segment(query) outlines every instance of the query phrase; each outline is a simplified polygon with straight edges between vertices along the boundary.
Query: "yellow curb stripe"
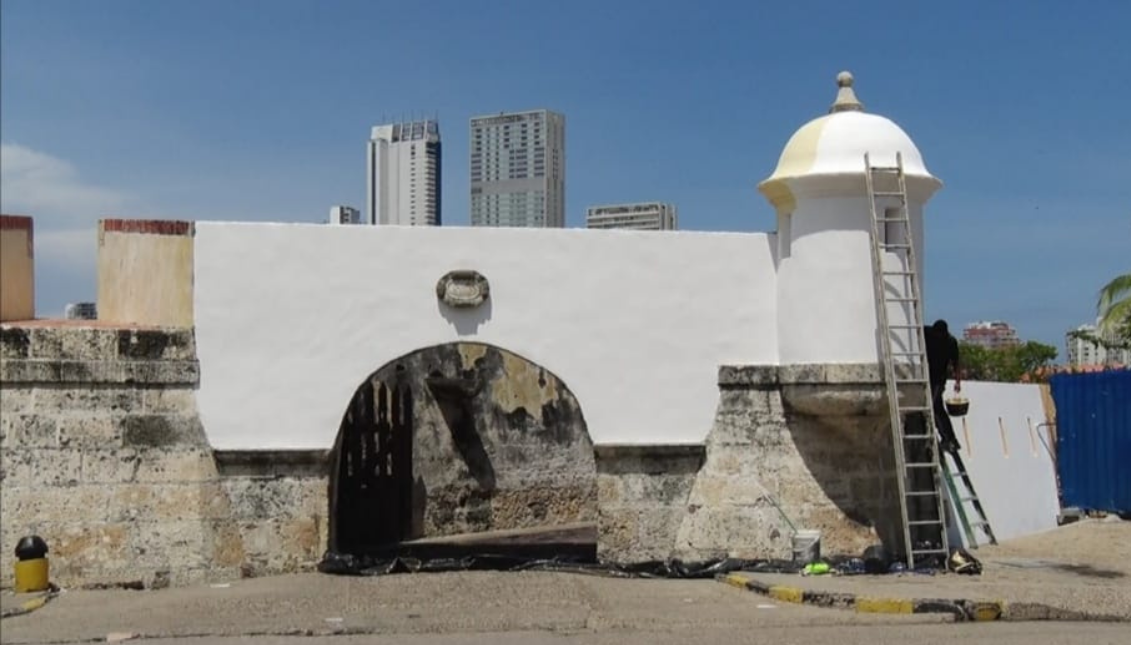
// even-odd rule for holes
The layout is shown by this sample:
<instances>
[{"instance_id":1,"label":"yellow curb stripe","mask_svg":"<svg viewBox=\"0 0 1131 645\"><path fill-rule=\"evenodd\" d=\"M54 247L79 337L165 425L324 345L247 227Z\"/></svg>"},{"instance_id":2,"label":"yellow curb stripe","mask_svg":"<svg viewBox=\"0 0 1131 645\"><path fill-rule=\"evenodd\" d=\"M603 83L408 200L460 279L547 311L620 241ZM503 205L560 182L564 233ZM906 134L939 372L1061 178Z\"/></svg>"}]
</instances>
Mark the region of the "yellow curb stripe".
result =
<instances>
[{"instance_id":1,"label":"yellow curb stripe","mask_svg":"<svg viewBox=\"0 0 1131 645\"><path fill-rule=\"evenodd\" d=\"M977 622L986 622L999 620L1005 615L1006 609L1006 603L1003 601L987 601L971 603L968 613L971 620Z\"/></svg>"},{"instance_id":2,"label":"yellow curb stripe","mask_svg":"<svg viewBox=\"0 0 1131 645\"><path fill-rule=\"evenodd\" d=\"M43 596L21 603L20 608L26 612L33 611L40 608L46 604L48 597L46 596Z\"/></svg>"},{"instance_id":3,"label":"yellow curb stripe","mask_svg":"<svg viewBox=\"0 0 1131 645\"><path fill-rule=\"evenodd\" d=\"M854 603L855 610L859 613L904 614L912 614L914 609L914 604L913 600L892 598L879 598L857 597Z\"/></svg>"},{"instance_id":4,"label":"yellow curb stripe","mask_svg":"<svg viewBox=\"0 0 1131 645\"><path fill-rule=\"evenodd\" d=\"M732 573L725 576L723 580L726 584L743 589L746 589L746 585L749 579L747 576Z\"/></svg>"},{"instance_id":5,"label":"yellow curb stripe","mask_svg":"<svg viewBox=\"0 0 1131 645\"><path fill-rule=\"evenodd\" d=\"M798 604L802 604L804 592L801 588L784 586L770 586L768 592L769 597L782 602L786 602Z\"/></svg>"}]
</instances>

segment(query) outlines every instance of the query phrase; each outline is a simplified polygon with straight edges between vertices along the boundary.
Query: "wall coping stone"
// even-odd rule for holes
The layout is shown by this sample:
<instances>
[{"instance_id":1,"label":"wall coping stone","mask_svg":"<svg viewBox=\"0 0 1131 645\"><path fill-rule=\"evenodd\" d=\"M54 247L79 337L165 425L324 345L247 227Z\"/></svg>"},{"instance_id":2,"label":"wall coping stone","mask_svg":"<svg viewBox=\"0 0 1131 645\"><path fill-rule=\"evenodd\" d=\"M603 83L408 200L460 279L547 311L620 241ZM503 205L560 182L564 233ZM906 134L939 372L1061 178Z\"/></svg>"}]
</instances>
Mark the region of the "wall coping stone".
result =
<instances>
[{"instance_id":1,"label":"wall coping stone","mask_svg":"<svg viewBox=\"0 0 1131 645\"><path fill-rule=\"evenodd\" d=\"M682 458L689 457L700 458L705 456L707 450L704 443L681 443L679 444L600 444L594 445L595 456L599 459L613 459L631 457L666 458Z\"/></svg>"},{"instance_id":2,"label":"wall coping stone","mask_svg":"<svg viewBox=\"0 0 1131 645\"><path fill-rule=\"evenodd\" d=\"M219 476L224 477L328 477L331 451L315 449L316 450L215 450L213 453Z\"/></svg>"},{"instance_id":3,"label":"wall coping stone","mask_svg":"<svg viewBox=\"0 0 1131 645\"><path fill-rule=\"evenodd\" d=\"M884 384L884 377L882 367L879 363L865 363L833 364L816 363L812 364L770 365L721 365L718 371L718 384L722 387L739 387L807 384Z\"/></svg>"},{"instance_id":4,"label":"wall coping stone","mask_svg":"<svg viewBox=\"0 0 1131 645\"><path fill-rule=\"evenodd\" d=\"M159 361L93 361L69 360L0 359L0 383L7 385L72 385L95 384L127 384L139 386L156 385L179 385L196 387L199 383L199 363L195 360Z\"/></svg>"},{"instance_id":5,"label":"wall coping stone","mask_svg":"<svg viewBox=\"0 0 1131 645\"><path fill-rule=\"evenodd\" d=\"M5 384L82 385L90 384L167 385L197 386L199 382L199 364L196 358L194 330L190 328L159 328L143 329L118 327L17 324L0 326L0 381Z\"/></svg>"}]
</instances>

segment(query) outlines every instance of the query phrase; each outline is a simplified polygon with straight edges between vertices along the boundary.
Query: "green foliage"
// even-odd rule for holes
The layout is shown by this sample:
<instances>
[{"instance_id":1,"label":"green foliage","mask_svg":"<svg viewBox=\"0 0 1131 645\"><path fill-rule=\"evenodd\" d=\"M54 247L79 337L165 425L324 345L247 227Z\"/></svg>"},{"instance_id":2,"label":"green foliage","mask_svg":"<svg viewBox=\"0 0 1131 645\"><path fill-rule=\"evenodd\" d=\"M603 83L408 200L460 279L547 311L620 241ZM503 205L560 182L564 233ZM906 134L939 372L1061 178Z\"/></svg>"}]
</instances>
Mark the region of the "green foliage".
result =
<instances>
[{"instance_id":1,"label":"green foliage","mask_svg":"<svg viewBox=\"0 0 1131 645\"><path fill-rule=\"evenodd\" d=\"M1131 273L1116 277L1101 289L1097 305L1097 312L1100 319L1099 330L1102 335L1113 331L1122 341L1131 342Z\"/></svg>"},{"instance_id":2,"label":"green foliage","mask_svg":"<svg viewBox=\"0 0 1131 645\"><path fill-rule=\"evenodd\" d=\"M992 349L960 341L960 362L965 380L1008 382L1022 382L1026 377L1033 378L1043 368L1048 367L1057 357L1057 349L1053 346L1033 341L1028 341L1018 345Z\"/></svg>"}]
</instances>

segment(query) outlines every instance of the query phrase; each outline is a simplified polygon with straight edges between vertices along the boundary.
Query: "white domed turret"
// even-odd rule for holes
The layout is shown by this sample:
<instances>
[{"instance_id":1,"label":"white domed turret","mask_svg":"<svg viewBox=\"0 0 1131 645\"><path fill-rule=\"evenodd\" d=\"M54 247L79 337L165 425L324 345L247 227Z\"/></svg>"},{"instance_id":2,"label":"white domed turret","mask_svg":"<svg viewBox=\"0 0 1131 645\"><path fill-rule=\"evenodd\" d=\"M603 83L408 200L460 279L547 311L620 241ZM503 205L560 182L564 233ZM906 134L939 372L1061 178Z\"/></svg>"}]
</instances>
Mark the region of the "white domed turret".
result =
<instances>
[{"instance_id":1,"label":"white domed turret","mask_svg":"<svg viewBox=\"0 0 1131 645\"><path fill-rule=\"evenodd\" d=\"M838 94L828 114L812 120L797 130L787 143L771 176L759 184L759 189L775 207L791 209L794 198L792 187L804 190L805 184L831 187L836 177L864 176L864 154L869 153L872 164L878 166L896 166L896 152L901 153L909 191L924 201L942 185L927 169L919 151L911 139L897 124L882 116L865 113L853 90L854 78L848 71L837 75Z\"/></svg>"},{"instance_id":2,"label":"white domed turret","mask_svg":"<svg viewBox=\"0 0 1131 645\"><path fill-rule=\"evenodd\" d=\"M942 183L930 174L914 141L897 125L885 117L865 112L853 89L853 75L842 71L837 77L838 93L828 113L805 124L787 141L774 172L757 186L778 213L778 268L779 360L783 363L861 363L878 361L878 352L870 244L871 210L866 188L865 153L873 166L895 166L901 156L908 194L908 212L922 276L922 207ZM898 199L888 198L891 203L878 202L879 209L898 208Z\"/></svg>"}]
</instances>

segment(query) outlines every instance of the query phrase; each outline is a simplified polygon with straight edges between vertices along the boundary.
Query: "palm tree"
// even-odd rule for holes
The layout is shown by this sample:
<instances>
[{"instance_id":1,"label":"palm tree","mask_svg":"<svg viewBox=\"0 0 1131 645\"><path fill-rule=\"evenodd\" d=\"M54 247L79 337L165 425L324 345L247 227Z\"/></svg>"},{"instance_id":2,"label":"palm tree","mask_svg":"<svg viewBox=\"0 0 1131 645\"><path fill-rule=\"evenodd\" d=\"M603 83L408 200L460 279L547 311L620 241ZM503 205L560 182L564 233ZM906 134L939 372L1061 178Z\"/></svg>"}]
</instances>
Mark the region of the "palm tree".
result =
<instances>
[{"instance_id":1,"label":"palm tree","mask_svg":"<svg viewBox=\"0 0 1131 645\"><path fill-rule=\"evenodd\" d=\"M1113 332L1118 335L1131 336L1131 272L1116 277L1101 289L1097 305L1097 312L1100 318L1098 332L1102 335L1108 332Z\"/></svg>"}]
</instances>

